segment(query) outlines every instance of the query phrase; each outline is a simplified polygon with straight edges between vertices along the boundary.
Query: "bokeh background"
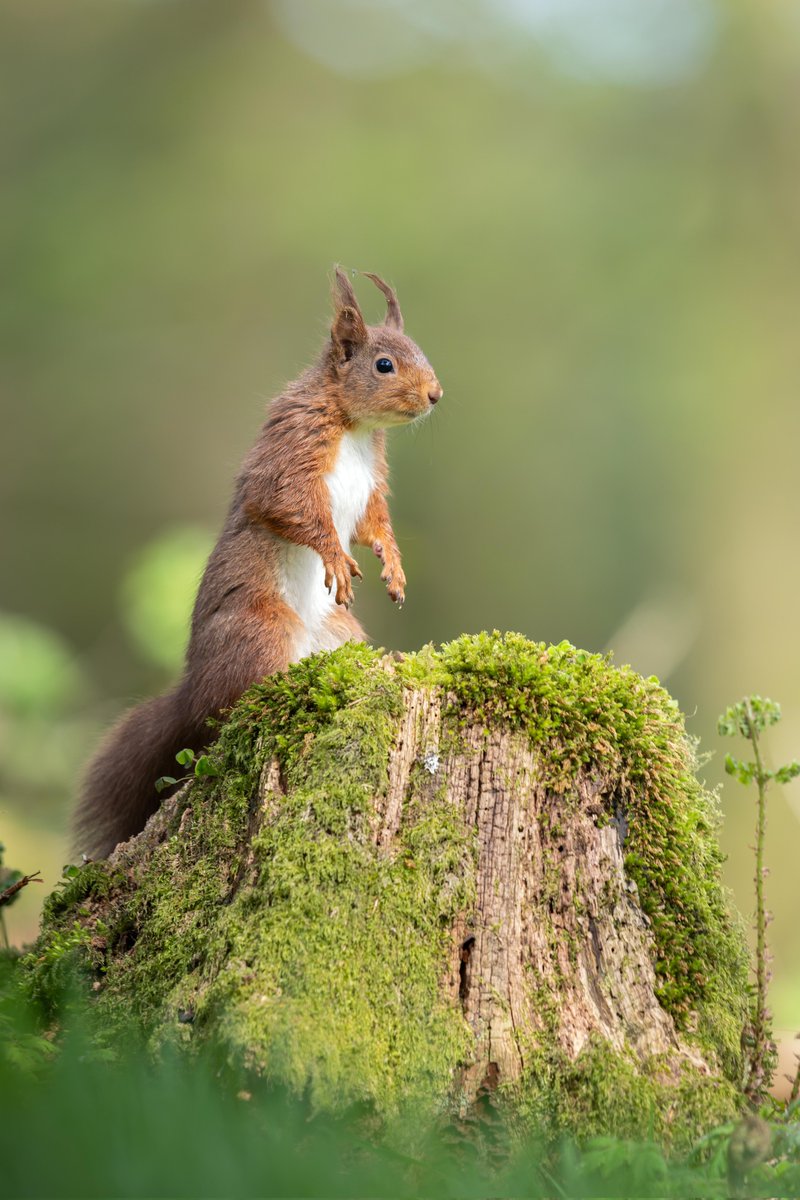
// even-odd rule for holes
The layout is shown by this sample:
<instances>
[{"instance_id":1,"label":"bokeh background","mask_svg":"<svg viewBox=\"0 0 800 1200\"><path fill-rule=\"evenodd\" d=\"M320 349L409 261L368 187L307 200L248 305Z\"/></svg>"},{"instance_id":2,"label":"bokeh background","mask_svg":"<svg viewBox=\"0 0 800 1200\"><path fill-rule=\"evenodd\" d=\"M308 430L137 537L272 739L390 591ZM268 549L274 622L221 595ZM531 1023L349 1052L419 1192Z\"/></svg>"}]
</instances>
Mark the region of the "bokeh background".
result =
<instances>
[{"instance_id":1,"label":"bokeh background","mask_svg":"<svg viewBox=\"0 0 800 1200\"><path fill-rule=\"evenodd\" d=\"M483 628L516 629L537 640L568 640L659 676L677 697L710 760L702 768L711 786L723 785L717 713L748 691L781 700L785 717L768 742L775 763L800 755L798 401L800 281L800 4L696 0L5 0L0 11L0 825L8 865L45 874L7 914L11 939L31 937L38 906L68 857L66 825L81 764L101 730L131 700L165 687L178 671L192 591L227 505L234 475L261 422L266 400L316 355L328 326L331 264L378 271L397 286L408 325L440 374L446 396L427 424L391 434L395 524L410 580L407 607L395 611L368 556L357 607L376 643L403 650ZM797 920L800 784L772 794L768 851L777 1026L800 1029L800 928ZM753 798L729 781L722 791L728 881L745 916L751 912ZM379 294L357 283L369 319L383 313Z\"/></svg>"}]
</instances>

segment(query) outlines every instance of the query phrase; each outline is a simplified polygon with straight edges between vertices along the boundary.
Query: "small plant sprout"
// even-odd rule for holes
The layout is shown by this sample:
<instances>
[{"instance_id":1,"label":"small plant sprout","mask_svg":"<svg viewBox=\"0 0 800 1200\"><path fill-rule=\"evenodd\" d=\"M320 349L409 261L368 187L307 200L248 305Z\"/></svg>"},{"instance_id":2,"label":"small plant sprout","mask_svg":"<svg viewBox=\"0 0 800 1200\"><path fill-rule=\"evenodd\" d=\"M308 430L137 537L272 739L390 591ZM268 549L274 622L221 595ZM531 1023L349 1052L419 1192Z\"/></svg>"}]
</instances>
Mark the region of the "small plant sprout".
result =
<instances>
[{"instance_id":1,"label":"small plant sprout","mask_svg":"<svg viewBox=\"0 0 800 1200\"><path fill-rule=\"evenodd\" d=\"M160 793L166 789L178 783L182 783L193 777L198 779L206 777L212 777L218 775L218 770L212 758L206 754L196 756L194 751L188 747L179 751L175 757L180 766L192 769L190 773L179 778L171 776L161 776L155 783L156 790Z\"/></svg>"},{"instance_id":2,"label":"small plant sprout","mask_svg":"<svg viewBox=\"0 0 800 1200\"><path fill-rule=\"evenodd\" d=\"M772 917L765 907L764 884L767 872L764 862L767 792L771 783L787 784L800 774L800 764L797 760L773 770L764 766L760 738L767 727L778 723L781 718L780 706L771 700L757 696L749 696L727 709L718 720L718 731L721 736L741 736L752 743L753 761L745 762L728 753L725 759L725 770L745 786L755 783L757 791L755 896L756 900L755 924L756 940L755 969L756 981L748 1025L743 1032L747 1074L744 1091L754 1108L765 1098L776 1059L776 1048L771 1035L771 1014L767 1006L767 989L771 974L768 968L769 956L766 943L766 928Z\"/></svg>"},{"instance_id":3,"label":"small plant sprout","mask_svg":"<svg viewBox=\"0 0 800 1200\"><path fill-rule=\"evenodd\" d=\"M5 847L0 842L0 941L5 949L9 949L9 942L3 914L2 907L11 903L17 899L22 889L30 883L42 883L41 874L38 870L29 874L24 874L20 871L2 866Z\"/></svg>"}]
</instances>

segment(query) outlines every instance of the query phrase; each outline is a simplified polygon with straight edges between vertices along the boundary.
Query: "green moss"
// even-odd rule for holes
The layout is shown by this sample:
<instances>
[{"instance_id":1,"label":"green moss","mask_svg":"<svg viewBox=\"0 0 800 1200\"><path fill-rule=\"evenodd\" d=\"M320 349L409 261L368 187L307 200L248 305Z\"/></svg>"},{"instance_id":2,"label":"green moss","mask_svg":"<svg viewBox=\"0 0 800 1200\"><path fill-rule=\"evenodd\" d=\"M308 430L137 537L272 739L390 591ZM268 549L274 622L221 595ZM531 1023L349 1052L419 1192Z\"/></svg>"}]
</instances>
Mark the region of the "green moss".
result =
<instances>
[{"instance_id":1,"label":"green moss","mask_svg":"<svg viewBox=\"0 0 800 1200\"><path fill-rule=\"evenodd\" d=\"M29 993L45 1013L54 1013L79 976L91 971L98 961L98 938L102 938L104 926L98 929L97 918L91 914L96 900L108 898L115 881L105 862L65 870L65 876L44 902L42 920L42 931L33 952L21 960L21 972Z\"/></svg>"},{"instance_id":2,"label":"green moss","mask_svg":"<svg viewBox=\"0 0 800 1200\"><path fill-rule=\"evenodd\" d=\"M260 868L252 886L240 892L226 919L236 949L205 995L197 1017L199 1027L214 1014L231 1043L246 1046L252 1064L300 1089L308 1087L314 1102L321 1105L369 1100L382 1112L393 1111L402 1099L440 1096L447 1092L454 1064L464 1058L470 1038L458 1011L443 1001L439 985L450 925L470 900L468 838L457 814L420 779L407 802L404 827L391 857L377 849L371 828L372 798L386 791L388 754L401 710L401 682L374 654L360 647L349 652L349 673L342 670L341 655L303 663L286 679L265 684L272 726L282 731L267 738L281 760L287 792L274 806L253 844ZM302 701L305 691L317 701L309 714ZM249 919L253 906L259 908L259 921Z\"/></svg>"},{"instance_id":3,"label":"green moss","mask_svg":"<svg viewBox=\"0 0 800 1200\"><path fill-rule=\"evenodd\" d=\"M465 1058L470 1037L459 1012L440 995L440 972L452 921L471 902L468 835L443 797L432 793L424 771L406 805L404 828L391 858L377 849L370 824L373 797L386 791L388 753L402 708L402 684L396 672L365 646L351 646L306 661L252 689L231 712L211 753L216 776L195 782L173 818L183 833L158 845L134 889L122 887L103 928L103 961L84 953L94 937L90 909L80 906L71 951L96 977L95 1008L113 1026L126 1030L134 1017L158 1039L174 1035L179 1013L191 1016L193 1042L202 1043L207 1031L246 1051L249 1063L263 1073L310 1092L316 1105L369 1100L383 1113L395 1110L403 1099L440 1096L447 1090L454 1063ZM97 872L81 871L54 900L31 970L41 985L44 957L61 938L53 918L90 894ZM286 791L251 844L248 834L262 766L275 754Z\"/></svg>"},{"instance_id":4,"label":"green moss","mask_svg":"<svg viewBox=\"0 0 800 1200\"><path fill-rule=\"evenodd\" d=\"M711 1079L686 1061L676 1080L674 1066L670 1068L657 1056L643 1063L628 1053L616 1051L601 1038L592 1039L574 1061L554 1048L527 1050L525 1075L514 1088L513 1105L519 1135L524 1138L532 1131L545 1131L553 1140L566 1133L580 1142L599 1136L612 1134L618 1139L655 1140L663 1147L677 1152L686 1151L696 1142L699 1133L734 1118L742 1109L742 1096L732 1083Z\"/></svg>"},{"instance_id":5,"label":"green moss","mask_svg":"<svg viewBox=\"0 0 800 1200\"><path fill-rule=\"evenodd\" d=\"M420 1101L447 1095L454 1065L466 1057L470 1039L458 1009L444 1001L438 984L450 925L470 897L463 876L465 836L442 806L412 812L396 857L383 857L369 844L366 823L358 819L348 794L328 792L320 806L312 788L295 792L256 840L264 866L256 888L242 895L230 920L249 932L236 942L237 951L210 989L199 1019L215 1009L223 1031L233 1044L246 1046L249 1059L260 1071L288 1082L298 1090L308 1087L313 1102L322 1106L371 1100L382 1113L395 1110L402 1099ZM248 908L258 904L263 915L257 923L247 920Z\"/></svg>"},{"instance_id":6,"label":"green moss","mask_svg":"<svg viewBox=\"0 0 800 1200\"><path fill-rule=\"evenodd\" d=\"M105 897L109 892L113 884L112 875L105 862L91 862L82 867L65 868L65 875L61 882L47 898L43 908L43 921L49 925L55 925L74 908L89 897Z\"/></svg>"},{"instance_id":7,"label":"green moss","mask_svg":"<svg viewBox=\"0 0 800 1200\"><path fill-rule=\"evenodd\" d=\"M637 886L642 907L651 922L655 941L659 1000L682 1030L696 1032L706 1048L719 1054L729 1078L738 1080L741 1069L740 1035L746 1012L747 959L739 924L732 920L720 878L722 857L716 836L718 814L715 799L697 782L694 748L677 705L654 677L644 679L628 667L615 667L608 657L579 650L566 642L549 647L518 635L494 633L461 638L443 647L439 657L426 650L421 657L429 674L454 697L454 707L462 719L476 714L487 722L499 721L527 735L543 761L548 787L568 795L580 770L614 786L604 795L609 817L623 817L627 827L625 869Z\"/></svg>"},{"instance_id":8,"label":"green moss","mask_svg":"<svg viewBox=\"0 0 800 1200\"><path fill-rule=\"evenodd\" d=\"M739 1071L739 1033L746 1003L743 941L728 915L720 883L714 805L694 777L692 749L675 703L657 683L565 644L547 648L515 635L483 634L409 656L399 664L357 644L308 659L252 688L229 713L211 753L214 775L197 780L175 801L169 834L147 859L111 874L103 863L81 870L49 904L39 943L26 964L32 988L56 994L52 962L77 964L92 976L95 1009L113 1029L139 1024L155 1043L175 1039L199 1045L214 1037L261 1073L309 1093L319 1107L364 1100L385 1115L407 1104L444 1103L459 1065L469 1058L471 1034L442 986L452 927L474 903L474 831L465 829L436 778L423 769L413 770L399 834L389 853L376 844L375 813L388 784L388 752L396 737L404 687L440 686L451 700L440 744L457 742L459 727L477 720L504 724L532 740L549 787L576 804L576 779L582 772L605 782L607 814L627 821L626 865L652 923L661 1002L687 1033L718 1054L730 1079ZM557 1078L563 1096L548 1100L552 1127L578 1128L569 1115L609 1128L603 1076L585 1056L571 1065L539 1046L532 1048L523 1104L538 1113ZM668 1087L624 1057L613 1079L639 1118ZM256 813L263 767L277 757L283 791ZM685 1096L705 1096L703 1080L693 1077Z\"/></svg>"}]
</instances>

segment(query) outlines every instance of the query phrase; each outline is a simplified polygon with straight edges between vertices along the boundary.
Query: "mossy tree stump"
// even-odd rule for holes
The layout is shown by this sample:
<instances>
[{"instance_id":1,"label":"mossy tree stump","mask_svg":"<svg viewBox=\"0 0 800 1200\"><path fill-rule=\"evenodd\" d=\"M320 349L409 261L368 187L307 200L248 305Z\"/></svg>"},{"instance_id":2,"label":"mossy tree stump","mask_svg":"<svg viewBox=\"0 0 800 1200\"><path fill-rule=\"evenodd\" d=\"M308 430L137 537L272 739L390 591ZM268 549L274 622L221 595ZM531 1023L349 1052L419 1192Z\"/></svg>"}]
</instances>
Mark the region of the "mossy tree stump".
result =
<instances>
[{"instance_id":1,"label":"mossy tree stump","mask_svg":"<svg viewBox=\"0 0 800 1200\"><path fill-rule=\"evenodd\" d=\"M89 972L92 1003L112 1027L140 1023L152 1041L221 1042L233 1058L331 1108L364 1101L386 1117L412 1105L463 1116L478 1097L494 1096L522 1122L571 1131L660 1136L668 1144L684 1144L737 1108L747 971L743 940L721 892L713 800L698 783L680 713L658 683L567 645L547 648L514 635L469 637L398 660L355 645L305 661L251 690L234 709L211 753L214 775L194 779L162 806L145 831L104 862L86 866L49 900L39 942L28 961L30 986L50 998L65 967L77 958Z\"/></svg>"}]
</instances>

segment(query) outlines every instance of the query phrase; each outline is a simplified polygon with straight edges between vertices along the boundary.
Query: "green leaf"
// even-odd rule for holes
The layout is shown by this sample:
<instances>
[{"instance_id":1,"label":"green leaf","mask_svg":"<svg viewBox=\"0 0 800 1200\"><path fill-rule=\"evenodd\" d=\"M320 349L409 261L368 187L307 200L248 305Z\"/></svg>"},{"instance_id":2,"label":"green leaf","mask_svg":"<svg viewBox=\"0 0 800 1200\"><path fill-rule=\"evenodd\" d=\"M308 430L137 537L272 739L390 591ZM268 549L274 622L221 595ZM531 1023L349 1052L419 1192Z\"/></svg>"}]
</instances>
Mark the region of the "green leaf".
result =
<instances>
[{"instance_id":1,"label":"green leaf","mask_svg":"<svg viewBox=\"0 0 800 1200\"><path fill-rule=\"evenodd\" d=\"M730 754L726 754L724 762L724 766L726 773L733 776L741 783L746 786L750 784L757 775L756 763L747 763L735 758ZM770 777L769 772L763 772L761 777L765 780Z\"/></svg>"},{"instance_id":2,"label":"green leaf","mask_svg":"<svg viewBox=\"0 0 800 1200\"><path fill-rule=\"evenodd\" d=\"M175 757L177 762L182 766L189 767L195 760L195 752L189 748L185 748L178 752Z\"/></svg>"},{"instance_id":3,"label":"green leaf","mask_svg":"<svg viewBox=\"0 0 800 1200\"><path fill-rule=\"evenodd\" d=\"M155 787L157 792L160 793L168 787L174 785L177 781L174 777L168 776L164 776L156 780Z\"/></svg>"},{"instance_id":4,"label":"green leaf","mask_svg":"<svg viewBox=\"0 0 800 1200\"><path fill-rule=\"evenodd\" d=\"M790 782L800 774L800 762L793 760L792 763L782 766L774 772L774 777L776 781L782 784L786 784Z\"/></svg>"},{"instance_id":5,"label":"green leaf","mask_svg":"<svg viewBox=\"0 0 800 1200\"><path fill-rule=\"evenodd\" d=\"M780 705L772 700L758 696L752 696L745 699L744 704L748 706L755 727L758 731L762 731L771 725L777 724L781 719L781 712Z\"/></svg>"},{"instance_id":6,"label":"green leaf","mask_svg":"<svg viewBox=\"0 0 800 1200\"><path fill-rule=\"evenodd\" d=\"M737 775L742 764L729 753L727 753L724 762L724 768L727 774L733 776Z\"/></svg>"},{"instance_id":7,"label":"green leaf","mask_svg":"<svg viewBox=\"0 0 800 1200\"><path fill-rule=\"evenodd\" d=\"M218 768L211 758L207 755L202 755L197 760L194 771L196 778L209 777L218 775Z\"/></svg>"},{"instance_id":8,"label":"green leaf","mask_svg":"<svg viewBox=\"0 0 800 1200\"><path fill-rule=\"evenodd\" d=\"M718 719L717 729L720 736L734 736L738 731L738 723L732 715L733 711L730 707Z\"/></svg>"}]
</instances>

